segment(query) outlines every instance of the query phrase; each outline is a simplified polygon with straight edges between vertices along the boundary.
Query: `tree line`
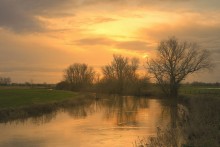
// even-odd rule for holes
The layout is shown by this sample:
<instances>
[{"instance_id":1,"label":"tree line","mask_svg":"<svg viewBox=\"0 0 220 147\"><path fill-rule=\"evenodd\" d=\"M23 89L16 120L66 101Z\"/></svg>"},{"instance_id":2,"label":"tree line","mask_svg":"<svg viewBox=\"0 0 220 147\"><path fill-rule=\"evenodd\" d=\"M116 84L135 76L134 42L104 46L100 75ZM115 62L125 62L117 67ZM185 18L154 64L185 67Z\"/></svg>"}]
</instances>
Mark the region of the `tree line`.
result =
<instances>
[{"instance_id":1,"label":"tree line","mask_svg":"<svg viewBox=\"0 0 220 147\"><path fill-rule=\"evenodd\" d=\"M58 89L78 91L92 91L96 92L113 94L132 95L145 95L149 94L149 88L150 78L147 76L138 74L139 63L139 59L135 58L131 58L125 57L121 55L113 55L113 59L111 63L102 67L102 74L101 78L95 71L93 68L86 64L82 63L75 63L69 66L64 72L64 80L58 83L57 86ZM188 75L204 69L211 69L213 65L210 58L210 51L202 49L195 43L184 41L180 41L174 37L169 38L161 41L158 45L156 54L156 58L146 61L145 66L144 65L146 72L153 76L157 83L160 87L164 94L169 97L177 97L180 84Z\"/></svg>"},{"instance_id":2,"label":"tree line","mask_svg":"<svg viewBox=\"0 0 220 147\"><path fill-rule=\"evenodd\" d=\"M101 69L102 73L102 77L101 77L97 74L93 68L86 64L82 63L75 63L69 66L64 72L64 80L58 83L57 86L58 89L77 91L90 91L103 93L114 94L123 94L140 95L147 94L142 90L147 86L149 82L149 78L148 77L139 75L137 72L139 65L139 60L136 58L129 59L128 57L124 57L121 55L113 55L113 59L111 63L108 65L103 66Z\"/></svg>"},{"instance_id":3,"label":"tree line","mask_svg":"<svg viewBox=\"0 0 220 147\"><path fill-rule=\"evenodd\" d=\"M4 85L4 86L12 84L11 83L11 79L8 77L0 77L0 85Z\"/></svg>"}]
</instances>

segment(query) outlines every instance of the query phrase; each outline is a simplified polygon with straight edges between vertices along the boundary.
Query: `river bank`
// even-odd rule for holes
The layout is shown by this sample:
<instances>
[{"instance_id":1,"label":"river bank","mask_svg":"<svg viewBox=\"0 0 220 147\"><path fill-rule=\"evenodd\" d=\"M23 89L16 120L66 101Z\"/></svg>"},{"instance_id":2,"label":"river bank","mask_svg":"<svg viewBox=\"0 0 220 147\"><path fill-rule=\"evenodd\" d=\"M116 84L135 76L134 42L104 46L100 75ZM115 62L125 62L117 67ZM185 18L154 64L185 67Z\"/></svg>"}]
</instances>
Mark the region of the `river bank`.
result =
<instances>
[{"instance_id":1,"label":"river bank","mask_svg":"<svg viewBox=\"0 0 220 147\"><path fill-rule=\"evenodd\" d=\"M136 145L138 147L157 147L161 146L172 147L209 147L207 146L214 147L219 147L220 145L220 105L220 101L219 96L215 95L200 94L198 95L188 95L182 96L185 102L178 102L176 108L172 112L176 112L174 117L172 117L176 119L171 119L171 121L175 121L175 126L169 125L164 128L158 127L157 135L149 138L138 141Z\"/></svg>"},{"instance_id":2,"label":"river bank","mask_svg":"<svg viewBox=\"0 0 220 147\"><path fill-rule=\"evenodd\" d=\"M61 108L68 107L78 106L91 101L94 97L95 96L90 93L81 93L66 91L47 89L43 89L21 88L16 88L10 87L12 88L1 88L0 91L0 122L6 122L8 121L22 118L23 119L30 117L40 116L47 113L51 113Z\"/></svg>"}]
</instances>

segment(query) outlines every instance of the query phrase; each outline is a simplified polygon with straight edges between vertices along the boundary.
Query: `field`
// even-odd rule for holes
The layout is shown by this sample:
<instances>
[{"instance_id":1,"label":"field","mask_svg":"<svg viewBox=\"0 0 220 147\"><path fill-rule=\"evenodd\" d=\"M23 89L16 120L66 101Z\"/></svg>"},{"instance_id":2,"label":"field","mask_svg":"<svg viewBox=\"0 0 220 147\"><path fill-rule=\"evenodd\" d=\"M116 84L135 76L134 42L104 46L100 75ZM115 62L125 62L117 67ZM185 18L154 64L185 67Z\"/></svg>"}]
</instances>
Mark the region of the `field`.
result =
<instances>
[{"instance_id":1,"label":"field","mask_svg":"<svg viewBox=\"0 0 220 147\"><path fill-rule=\"evenodd\" d=\"M186 95L184 94L189 95L187 94L194 95L209 95L220 96L220 87L218 86L200 86L186 85L182 85L179 92L181 93L179 94Z\"/></svg>"},{"instance_id":2,"label":"field","mask_svg":"<svg viewBox=\"0 0 220 147\"><path fill-rule=\"evenodd\" d=\"M76 98L81 94L74 92L66 91L47 89L40 89L26 88L22 88L4 87L0 87L0 109L9 108L15 108L25 106L29 106L37 104L41 104L57 102L72 99Z\"/></svg>"}]
</instances>

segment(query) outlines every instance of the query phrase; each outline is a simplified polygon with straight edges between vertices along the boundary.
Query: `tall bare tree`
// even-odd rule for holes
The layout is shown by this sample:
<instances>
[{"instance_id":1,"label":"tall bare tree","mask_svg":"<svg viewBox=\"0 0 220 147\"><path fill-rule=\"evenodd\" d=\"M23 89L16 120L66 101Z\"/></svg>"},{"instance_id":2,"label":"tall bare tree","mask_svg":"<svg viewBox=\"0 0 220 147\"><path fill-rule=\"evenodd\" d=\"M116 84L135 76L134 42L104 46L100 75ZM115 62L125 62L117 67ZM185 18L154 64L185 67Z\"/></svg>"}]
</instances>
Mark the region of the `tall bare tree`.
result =
<instances>
[{"instance_id":1,"label":"tall bare tree","mask_svg":"<svg viewBox=\"0 0 220 147\"><path fill-rule=\"evenodd\" d=\"M92 67L87 66L89 65L78 63L76 63L71 65L65 70L64 75L64 77L65 81L71 85L71 89L74 90L79 90L88 86L92 84L95 76L95 72Z\"/></svg>"},{"instance_id":2,"label":"tall bare tree","mask_svg":"<svg viewBox=\"0 0 220 147\"><path fill-rule=\"evenodd\" d=\"M157 58L151 60L147 62L147 69L149 73L153 74L164 93L172 97L177 97L178 94L178 90L180 86L180 82L186 78L186 76L195 72L199 71L203 69L209 69L213 66L212 65L210 58L210 53L209 51L200 49L198 45L194 43L188 42L182 42L174 37L169 38L169 39L161 41L157 49Z\"/></svg>"}]
</instances>

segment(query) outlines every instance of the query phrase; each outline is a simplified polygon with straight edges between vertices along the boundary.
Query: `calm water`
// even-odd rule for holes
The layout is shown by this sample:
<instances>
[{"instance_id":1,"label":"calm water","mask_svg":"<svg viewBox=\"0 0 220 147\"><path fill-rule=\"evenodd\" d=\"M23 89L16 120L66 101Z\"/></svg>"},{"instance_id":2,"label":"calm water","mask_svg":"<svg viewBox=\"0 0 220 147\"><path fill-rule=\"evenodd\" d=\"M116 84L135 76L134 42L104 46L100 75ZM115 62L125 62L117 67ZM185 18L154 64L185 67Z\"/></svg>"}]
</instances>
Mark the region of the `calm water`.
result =
<instances>
[{"instance_id":1,"label":"calm water","mask_svg":"<svg viewBox=\"0 0 220 147\"><path fill-rule=\"evenodd\" d=\"M156 133L156 129L158 126L165 125L168 121L169 116L164 108L164 105L161 100L130 97L113 97L110 99L102 99L87 103L77 107L63 109L53 113L44 115L40 117L23 120L18 120L6 123L0 123L0 147L21 147L25 146L32 147L123 147L127 146L128 147L133 146L135 141L139 138L146 138L150 136L154 136Z\"/></svg>"}]
</instances>

